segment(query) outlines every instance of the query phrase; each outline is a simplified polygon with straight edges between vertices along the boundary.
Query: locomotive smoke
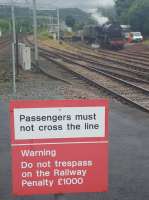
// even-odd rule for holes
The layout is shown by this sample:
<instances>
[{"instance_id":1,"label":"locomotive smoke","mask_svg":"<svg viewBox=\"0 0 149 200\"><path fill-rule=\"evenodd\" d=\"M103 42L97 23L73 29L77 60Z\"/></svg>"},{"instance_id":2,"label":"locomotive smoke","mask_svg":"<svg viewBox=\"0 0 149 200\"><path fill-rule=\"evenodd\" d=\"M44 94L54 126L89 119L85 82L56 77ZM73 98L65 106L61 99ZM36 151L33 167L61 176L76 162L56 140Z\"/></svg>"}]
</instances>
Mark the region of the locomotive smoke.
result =
<instances>
[{"instance_id":1,"label":"locomotive smoke","mask_svg":"<svg viewBox=\"0 0 149 200\"><path fill-rule=\"evenodd\" d=\"M102 14L98 12L98 9L94 9L96 10L93 10L91 15L94 20L96 20L99 25L102 25L109 21L110 20L106 17L102 16Z\"/></svg>"}]
</instances>

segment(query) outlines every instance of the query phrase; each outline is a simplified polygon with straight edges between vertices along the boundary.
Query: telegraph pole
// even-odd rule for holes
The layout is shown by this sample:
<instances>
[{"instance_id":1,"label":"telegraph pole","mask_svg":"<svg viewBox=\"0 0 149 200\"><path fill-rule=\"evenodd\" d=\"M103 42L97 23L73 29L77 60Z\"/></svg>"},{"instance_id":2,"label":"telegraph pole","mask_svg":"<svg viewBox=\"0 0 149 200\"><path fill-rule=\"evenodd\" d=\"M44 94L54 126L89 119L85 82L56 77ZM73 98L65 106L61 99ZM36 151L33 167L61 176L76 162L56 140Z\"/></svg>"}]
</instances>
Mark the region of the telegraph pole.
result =
<instances>
[{"instance_id":1,"label":"telegraph pole","mask_svg":"<svg viewBox=\"0 0 149 200\"><path fill-rule=\"evenodd\" d=\"M12 62L13 66L13 93L16 94L16 60L15 53L16 39L16 28L15 19L14 8L14 4L13 0L11 0L11 10L12 24L13 36L12 51L12 60L13 64Z\"/></svg>"},{"instance_id":2,"label":"telegraph pole","mask_svg":"<svg viewBox=\"0 0 149 200\"><path fill-rule=\"evenodd\" d=\"M33 21L34 35L34 46L35 56L34 54L35 58L36 65L38 65L38 51L37 36L37 16L36 12L37 8L36 4L36 0L33 0Z\"/></svg>"},{"instance_id":3,"label":"telegraph pole","mask_svg":"<svg viewBox=\"0 0 149 200\"><path fill-rule=\"evenodd\" d=\"M57 29L57 33L58 41L60 41L60 17L59 8L57 8L57 27L58 25Z\"/></svg>"}]
</instances>

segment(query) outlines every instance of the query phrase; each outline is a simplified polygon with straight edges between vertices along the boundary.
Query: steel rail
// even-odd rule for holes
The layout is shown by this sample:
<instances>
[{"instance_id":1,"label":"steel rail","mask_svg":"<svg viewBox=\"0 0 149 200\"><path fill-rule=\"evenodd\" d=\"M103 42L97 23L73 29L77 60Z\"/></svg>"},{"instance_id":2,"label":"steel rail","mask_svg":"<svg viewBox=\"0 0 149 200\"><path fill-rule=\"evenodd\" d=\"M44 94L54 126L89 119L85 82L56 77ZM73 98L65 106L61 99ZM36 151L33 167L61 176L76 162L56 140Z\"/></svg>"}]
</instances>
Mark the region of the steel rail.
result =
<instances>
[{"instance_id":1,"label":"steel rail","mask_svg":"<svg viewBox=\"0 0 149 200\"><path fill-rule=\"evenodd\" d=\"M67 55L63 56L59 53L57 52L53 52L40 48L40 56L41 56L59 65L73 74L77 75L77 76L86 81L92 85L96 86L98 88L102 88L113 96L117 97L134 106L146 112L149 112L149 106L143 105L140 104L139 101L140 100L141 103L141 100L144 101L140 98L139 100L137 98L136 102L134 98L138 97L139 98L138 93L135 94L132 99L127 96L128 95L125 96L119 92L114 90L110 88L108 88L95 80L91 79L85 75L79 73L74 70L75 68L75 67L72 69L68 67L69 63L74 64L77 66L79 66L85 68L86 70L93 71L99 74L114 80L124 85L127 85L127 90L129 87L133 95L134 93L135 88L137 91L141 92L142 95L139 97L142 97L143 96L143 94L146 100L146 97L148 102L149 90L145 89L129 82L113 76L96 68L94 67L96 66L86 66L85 64L79 63L81 61L77 61L76 58L73 58L72 60L72 54L70 59L67 51Z\"/></svg>"},{"instance_id":2,"label":"steel rail","mask_svg":"<svg viewBox=\"0 0 149 200\"><path fill-rule=\"evenodd\" d=\"M69 57L69 58L82 60L86 62L89 62L91 64L97 65L100 69L103 68L104 71L109 71L108 67L109 68L110 68L114 70L121 70L123 72L132 73L132 76L133 77L124 75L114 72L115 74L120 75L128 79L132 78L132 80L141 82L145 83L149 83L149 72L148 74L143 72L138 72L135 70L129 70L121 67L110 65L108 64L110 63L106 63L101 61L96 61L86 58L85 58L80 55L71 54L71 53L66 55L66 54L61 52L60 54L59 52L59 56L66 59ZM49 50L44 49L45 52L48 53L56 58L58 56L55 53ZM144 78L146 77L147 80L143 80L138 78L134 78L134 75ZM40 48L41 51L43 51L43 48ZM104 68L103 67L106 67L106 69Z\"/></svg>"},{"instance_id":3,"label":"steel rail","mask_svg":"<svg viewBox=\"0 0 149 200\"><path fill-rule=\"evenodd\" d=\"M66 63L68 64L68 59L64 61L63 60L63 64L60 60L53 58L49 57L49 55L42 53L42 56L46 56L44 57L51 61L52 61L57 64L60 65L72 73L82 78L88 82L90 82L90 84L95 85L99 88L99 87L102 88L107 91L111 94L120 98L134 105L140 109L144 111L149 112L148 106L147 108L134 101L127 97L122 95L117 92L113 91L113 90L106 87L101 84L97 83L95 80L91 80L89 79L85 76L72 70L67 68L65 65ZM100 71L92 67L92 71L93 70L101 74L110 78L112 78L128 86L130 86L142 92L142 94L145 93L148 98L149 94L149 90L147 90L143 88L137 86L121 79L117 78L102 71ZM69 60L69 62L73 63L74 64L80 65L82 67L87 68L81 64L80 64L75 61ZM87 67L88 70L91 70L91 68L89 67Z\"/></svg>"}]
</instances>

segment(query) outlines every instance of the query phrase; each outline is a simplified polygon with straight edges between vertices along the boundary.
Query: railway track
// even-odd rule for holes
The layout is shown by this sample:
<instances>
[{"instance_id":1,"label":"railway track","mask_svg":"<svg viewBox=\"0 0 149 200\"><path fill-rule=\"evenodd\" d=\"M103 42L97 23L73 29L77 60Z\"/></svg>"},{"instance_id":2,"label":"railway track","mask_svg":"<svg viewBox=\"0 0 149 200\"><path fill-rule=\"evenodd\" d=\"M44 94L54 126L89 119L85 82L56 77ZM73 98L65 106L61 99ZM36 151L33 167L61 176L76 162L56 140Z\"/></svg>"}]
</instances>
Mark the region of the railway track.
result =
<instances>
[{"instance_id":1,"label":"railway track","mask_svg":"<svg viewBox=\"0 0 149 200\"><path fill-rule=\"evenodd\" d=\"M61 52L61 53L56 52L59 56L59 58L63 58L62 59L67 61L68 62L74 62L74 64L83 65L87 67L88 67L92 68L92 64L96 70L98 70L102 71L108 74L112 74L114 76L118 78L122 78L124 80L128 79L131 83L137 82L140 85L142 85L142 89L144 87L148 89L149 89L149 81L145 80L147 81L137 78L134 77L135 73L134 71L130 72L129 70L124 70L124 68L121 72L121 68L119 68L120 72L117 72L118 68L113 67L113 68L108 66L107 70L105 67L109 64L108 63L104 66L99 66L99 63L85 59L81 57L81 59L79 56L79 58L73 55L74 56L67 54ZM50 51L50 57L51 55L53 58L57 58L57 54L56 56L55 53L54 53ZM46 51L46 49L43 55L45 55L46 52L48 57L48 55L49 51ZM127 72L127 76L126 73L124 76L124 71ZM132 73L132 76L128 75L131 73ZM42 52L42 47L41 50ZM144 75L146 75L145 73ZM143 77L143 74L142 75Z\"/></svg>"},{"instance_id":2,"label":"railway track","mask_svg":"<svg viewBox=\"0 0 149 200\"><path fill-rule=\"evenodd\" d=\"M10 43L10 39L6 39L4 40L0 40L0 47L2 47L6 46Z\"/></svg>"},{"instance_id":3,"label":"railway track","mask_svg":"<svg viewBox=\"0 0 149 200\"><path fill-rule=\"evenodd\" d=\"M145 111L149 112L149 90L139 86L123 80L100 70L95 67L94 65L92 66L86 66L86 63L82 63L78 61L76 61L75 57L73 61L71 56L68 60L68 54L67 57L63 57L63 61L61 55L61 60L58 58L59 56L56 51L57 58L54 58L50 57L50 52L48 56L47 51L45 52L47 53L40 53L48 59L60 65L71 72L78 76L82 78L91 84L94 85L99 88L103 88L111 94L120 98L136 106Z\"/></svg>"},{"instance_id":4,"label":"railway track","mask_svg":"<svg viewBox=\"0 0 149 200\"><path fill-rule=\"evenodd\" d=\"M132 54L129 52L128 54L128 52L123 50L119 51L115 51L104 49L98 49L94 50L92 48L87 46L87 45L80 44L82 45L81 46L77 45L74 44L75 47L83 51L89 51L87 52L93 53L93 51L94 51L96 57L99 54L103 56L107 56L111 58L111 57L114 58L121 60L127 61L132 63L141 64L149 66L149 57L147 57L143 54L144 55L140 55L139 53L135 55L136 54Z\"/></svg>"},{"instance_id":5,"label":"railway track","mask_svg":"<svg viewBox=\"0 0 149 200\"><path fill-rule=\"evenodd\" d=\"M138 57L137 56L145 58L145 59L149 59L149 49L146 45L146 47L144 46L140 46L136 45L138 46L135 45L135 46L131 48L126 50L127 49L125 49L120 52L131 55Z\"/></svg>"},{"instance_id":6,"label":"railway track","mask_svg":"<svg viewBox=\"0 0 149 200\"><path fill-rule=\"evenodd\" d=\"M79 47L73 49L73 51L71 50L65 50L60 51L62 50L55 48L51 48L53 49L51 50L56 49L54 50L59 52L57 53L66 53L70 54L70 52L73 56L83 57L86 59L89 59L95 62L95 61L99 63L96 64L102 64L103 66L105 65L111 67L117 67L122 69L122 70L126 67L125 72L128 67L130 73L130 69L134 69L132 72L135 73L134 70L137 69L135 70L141 71L137 74L140 76L139 74L141 74L140 72L146 72L143 74L143 78L147 76L147 78L149 78L149 74L146 73L149 73L149 58L145 60L143 60L143 57L140 61L139 56L135 57L131 56L132 57L127 58L121 53L114 52L106 50L99 50L101 51L97 53L90 49Z\"/></svg>"},{"instance_id":7,"label":"railway track","mask_svg":"<svg viewBox=\"0 0 149 200\"><path fill-rule=\"evenodd\" d=\"M71 60L71 58L74 59L74 58L78 60L82 61L82 60L86 62L87 61L88 63L96 65L101 70L108 72L108 71L114 75L118 77L121 77L134 82L146 83L147 85L149 82L149 69L144 69L143 67L143 70L139 68L139 70L136 70L136 66L135 69L131 68L129 69L124 66L120 66L117 64L113 64L113 63L102 60L96 59L95 58L90 56L90 57L83 54L73 53L69 52L69 55L68 52L63 51L55 49L53 50L56 51L59 56L63 58L65 55L65 58L69 57ZM56 57L55 54L52 49L50 50L48 50L47 53L51 52L50 53L51 56ZM41 49L42 51L42 48ZM46 53L46 50L45 51Z\"/></svg>"},{"instance_id":8,"label":"railway track","mask_svg":"<svg viewBox=\"0 0 149 200\"><path fill-rule=\"evenodd\" d=\"M140 62L139 64L133 63L132 59L128 61L117 59L119 58L113 58L108 54L104 54L104 55L92 53L90 50L90 52L86 52L85 50L83 51L79 50L81 51L76 50L72 51L62 50L56 48L52 48L52 52L53 50L54 49L60 53L65 53L72 54L74 57L75 55L82 58L83 56L85 59L89 59L95 62L95 61L104 65L104 61L105 63L105 64L109 63L108 67L111 63L111 65L115 65L114 64L120 67L120 65L126 68L127 70L127 68L132 69L136 69L141 72L146 72L144 73L148 72L149 74L149 63L147 62Z\"/></svg>"},{"instance_id":9,"label":"railway track","mask_svg":"<svg viewBox=\"0 0 149 200\"><path fill-rule=\"evenodd\" d=\"M40 48L40 55L45 58L59 65L70 72L89 83L97 88L102 88L106 91L111 95L117 97L126 102L132 104L138 108L143 110L147 112L149 112L149 94L148 81L138 85L131 82L115 76L112 72L104 70L98 67L99 63L96 63L97 61L93 59L93 60L88 59L81 54L79 58L77 57L79 56L71 52L68 53L68 52L52 48L48 49ZM134 80L139 82L139 78L138 80Z\"/></svg>"}]
</instances>

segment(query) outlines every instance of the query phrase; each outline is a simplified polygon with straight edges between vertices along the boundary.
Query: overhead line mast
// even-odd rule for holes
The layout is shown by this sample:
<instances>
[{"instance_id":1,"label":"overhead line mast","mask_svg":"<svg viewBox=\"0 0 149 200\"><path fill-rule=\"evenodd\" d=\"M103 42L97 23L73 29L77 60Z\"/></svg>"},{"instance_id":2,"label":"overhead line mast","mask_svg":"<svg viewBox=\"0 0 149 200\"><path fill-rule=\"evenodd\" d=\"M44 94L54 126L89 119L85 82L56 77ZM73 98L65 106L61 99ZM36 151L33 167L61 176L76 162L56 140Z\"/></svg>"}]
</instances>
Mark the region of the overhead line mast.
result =
<instances>
[{"instance_id":1,"label":"overhead line mast","mask_svg":"<svg viewBox=\"0 0 149 200\"><path fill-rule=\"evenodd\" d=\"M38 52L38 48L37 35L37 12L36 14L37 9L36 0L33 0L33 22L34 36L34 44L35 56L34 54L35 58L36 65L38 65L39 56Z\"/></svg>"},{"instance_id":2,"label":"overhead line mast","mask_svg":"<svg viewBox=\"0 0 149 200\"><path fill-rule=\"evenodd\" d=\"M16 59L15 55L16 57L15 53L16 39L16 25L15 21L14 6L14 2L15 1L11 0L11 10L12 24L13 37L12 50L12 58L13 72L13 93L16 94Z\"/></svg>"}]
</instances>

